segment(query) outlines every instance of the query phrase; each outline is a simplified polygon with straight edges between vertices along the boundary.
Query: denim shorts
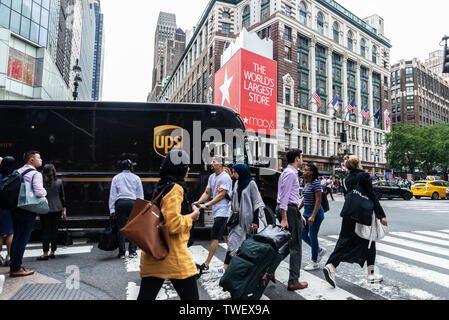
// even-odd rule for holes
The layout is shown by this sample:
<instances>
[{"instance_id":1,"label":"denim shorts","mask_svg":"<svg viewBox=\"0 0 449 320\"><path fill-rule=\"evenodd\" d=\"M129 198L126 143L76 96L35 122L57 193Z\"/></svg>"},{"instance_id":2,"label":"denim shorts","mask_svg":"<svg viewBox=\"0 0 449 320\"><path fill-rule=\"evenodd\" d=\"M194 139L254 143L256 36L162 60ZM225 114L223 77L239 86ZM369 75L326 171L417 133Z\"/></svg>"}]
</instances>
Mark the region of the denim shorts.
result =
<instances>
[{"instance_id":1,"label":"denim shorts","mask_svg":"<svg viewBox=\"0 0 449 320\"><path fill-rule=\"evenodd\" d=\"M218 218L214 218L214 223L211 230L211 239L214 240L220 240L224 236L228 236L227 223L229 218L225 217L216 217Z\"/></svg>"}]
</instances>

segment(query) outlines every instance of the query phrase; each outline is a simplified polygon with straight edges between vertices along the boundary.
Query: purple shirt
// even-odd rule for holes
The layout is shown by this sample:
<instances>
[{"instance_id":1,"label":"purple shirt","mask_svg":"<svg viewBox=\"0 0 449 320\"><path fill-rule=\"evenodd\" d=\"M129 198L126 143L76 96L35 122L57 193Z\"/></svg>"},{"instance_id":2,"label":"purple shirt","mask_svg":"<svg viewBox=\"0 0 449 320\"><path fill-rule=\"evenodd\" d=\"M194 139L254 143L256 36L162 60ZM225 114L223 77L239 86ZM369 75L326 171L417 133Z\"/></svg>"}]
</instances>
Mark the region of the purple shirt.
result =
<instances>
[{"instance_id":1,"label":"purple shirt","mask_svg":"<svg viewBox=\"0 0 449 320\"><path fill-rule=\"evenodd\" d=\"M278 199L277 201L280 205L281 210L287 211L289 204L294 204L298 206L300 205L299 188L300 186L298 178L298 170L292 166L289 165L280 176L278 184Z\"/></svg>"},{"instance_id":2,"label":"purple shirt","mask_svg":"<svg viewBox=\"0 0 449 320\"><path fill-rule=\"evenodd\" d=\"M32 180L33 182L33 187L34 193L36 197L41 198L45 197L47 195L47 191L45 189L43 185L43 178L41 173L37 172L33 166L29 165L26 165L21 168L17 171L21 174L27 170L29 169L33 169L36 171L32 171L28 173L24 176L24 181L27 182L31 183ZM34 175L34 179L33 181L33 177Z\"/></svg>"}]
</instances>

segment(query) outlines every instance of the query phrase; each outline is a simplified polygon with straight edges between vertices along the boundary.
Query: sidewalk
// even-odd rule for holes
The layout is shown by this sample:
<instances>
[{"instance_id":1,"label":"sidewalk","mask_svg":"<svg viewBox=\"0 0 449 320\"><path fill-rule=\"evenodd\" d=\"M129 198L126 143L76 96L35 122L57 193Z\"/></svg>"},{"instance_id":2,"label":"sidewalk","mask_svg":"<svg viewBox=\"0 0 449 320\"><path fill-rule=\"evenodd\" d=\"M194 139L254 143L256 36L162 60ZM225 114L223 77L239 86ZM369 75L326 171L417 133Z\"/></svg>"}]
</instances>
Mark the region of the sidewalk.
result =
<instances>
[{"instance_id":1,"label":"sidewalk","mask_svg":"<svg viewBox=\"0 0 449 320\"><path fill-rule=\"evenodd\" d=\"M46 274L42 271L36 270L34 275L26 277L12 278L9 277L9 267L0 267L0 275L4 275L6 279L4 285L2 294L0 296L0 300L111 300L111 298L102 292L81 282L78 289L69 289L66 285L66 279L60 276L53 274Z\"/></svg>"}]
</instances>

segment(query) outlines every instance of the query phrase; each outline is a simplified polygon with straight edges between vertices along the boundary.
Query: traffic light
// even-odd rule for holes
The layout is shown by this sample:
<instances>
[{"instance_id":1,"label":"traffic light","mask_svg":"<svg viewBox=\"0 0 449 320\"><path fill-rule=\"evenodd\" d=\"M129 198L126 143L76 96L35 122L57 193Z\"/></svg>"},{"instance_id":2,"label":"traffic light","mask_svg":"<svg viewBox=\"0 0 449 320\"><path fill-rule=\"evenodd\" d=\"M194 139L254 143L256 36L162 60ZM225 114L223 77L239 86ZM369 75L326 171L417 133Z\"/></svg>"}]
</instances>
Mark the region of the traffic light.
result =
<instances>
[{"instance_id":1,"label":"traffic light","mask_svg":"<svg viewBox=\"0 0 449 320\"><path fill-rule=\"evenodd\" d=\"M449 48L447 44L446 43L443 55L444 56L443 69L443 73L445 73L449 74Z\"/></svg>"},{"instance_id":2,"label":"traffic light","mask_svg":"<svg viewBox=\"0 0 449 320\"><path fill-rule=\"evenodd\" d=\"M348 133L344 132L343 133L342 132L340 136L341 138L341 142L343 143L347 143L347 134Z\"/></svg>"}]
</instances>

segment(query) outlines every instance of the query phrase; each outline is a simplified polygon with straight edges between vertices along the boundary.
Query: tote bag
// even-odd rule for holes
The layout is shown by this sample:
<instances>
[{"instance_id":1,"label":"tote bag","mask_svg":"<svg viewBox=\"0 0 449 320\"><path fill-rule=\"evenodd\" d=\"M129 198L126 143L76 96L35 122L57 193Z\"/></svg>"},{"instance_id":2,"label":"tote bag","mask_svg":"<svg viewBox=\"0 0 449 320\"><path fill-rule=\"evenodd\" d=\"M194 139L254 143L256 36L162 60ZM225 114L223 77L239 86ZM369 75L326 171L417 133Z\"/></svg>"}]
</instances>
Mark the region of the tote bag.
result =
<instances>
[{"instance_id":1,"label":"tote bag","mask_svg":"<svg viewBox=\"0 0 449 320\"><path fill-rule=\"evenodd\" d=\"M375 214L373 214L371 226L361 225L363 224L356 223L355 232L359 237L363 239L370 240L369 244L369 248L371 248L372 242L376 242L379 241L385 237L388 232L388 231L387 227L381 224L380 220L376 218Z\"/></svg>"},{"instance_id":2,"label":"tote bag","mask_svg":"<svg viewBox=\"0 0 449 320\"><path fill-rule=\"evenodd\" d=\"M39 198L35 195L33 187L33 183L35 175L34 175L31 182L23 182L20 187L17 207L37 214L48 214L50 210L46 197Z\"/></svg>"}]
</instances>

